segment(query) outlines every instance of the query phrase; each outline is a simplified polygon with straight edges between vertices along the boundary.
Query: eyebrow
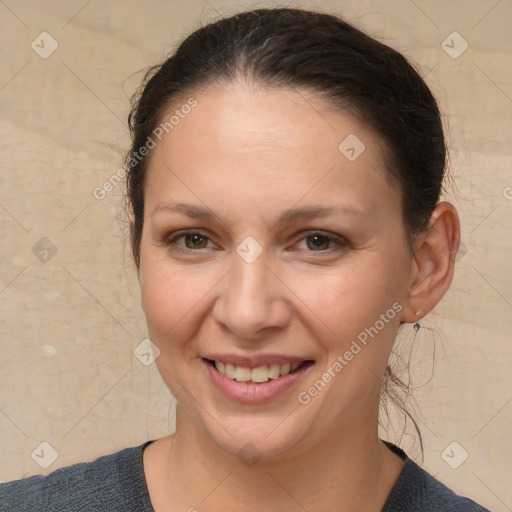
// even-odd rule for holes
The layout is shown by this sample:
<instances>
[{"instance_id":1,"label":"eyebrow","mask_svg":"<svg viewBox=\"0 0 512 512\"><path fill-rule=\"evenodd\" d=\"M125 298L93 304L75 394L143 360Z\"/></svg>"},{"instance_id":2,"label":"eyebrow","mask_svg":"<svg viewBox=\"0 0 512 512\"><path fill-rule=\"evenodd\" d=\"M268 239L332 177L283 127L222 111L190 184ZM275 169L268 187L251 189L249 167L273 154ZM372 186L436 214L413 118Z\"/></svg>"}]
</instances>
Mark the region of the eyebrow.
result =
<instances>
[{"instance_id":1,"label":"eyebrow","mask_svg":"<svg viewBox=\"0 0 512 512\"><path fill-rule=\"evenodd\" d=\"M303 206L305 207L293 208L284 211L278 219L277 224L284 223L289 223L299 220L308 220L325 217L334 214L343 214L364 217L365 213L361 210L347 206L330 207L322 206ZM158 205L151 214L152 216L159 211L166 211L177 212L196 219L213 220L217 217L211 210L194 205L183 203L167 203Z\"/></svg>"},{"instance_id":2,"label":"eyebrow","mask_svg":"<svg viewBox=\"0 0 512 512\"><path fill-rule=\"evenodd\" d=\"M160 211L168 211L181 213L189 217L194 218L210 220L215 218L216 216L208 209L189 204L183 203L167 203L163 204L157 205L151 214L151 216Z\"/></svg>"}]
</instances>

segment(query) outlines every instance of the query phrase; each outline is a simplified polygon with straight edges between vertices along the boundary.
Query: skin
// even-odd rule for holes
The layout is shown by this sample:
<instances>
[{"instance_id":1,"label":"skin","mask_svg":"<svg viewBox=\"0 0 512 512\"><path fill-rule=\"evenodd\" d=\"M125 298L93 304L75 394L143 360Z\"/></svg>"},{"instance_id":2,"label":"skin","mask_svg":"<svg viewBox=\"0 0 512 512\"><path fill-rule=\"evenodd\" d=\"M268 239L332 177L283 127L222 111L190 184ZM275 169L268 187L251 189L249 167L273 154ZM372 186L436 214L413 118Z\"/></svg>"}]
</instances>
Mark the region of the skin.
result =
<instances>
[{"instance_id":1,"label":"skin","mask_svg":"<svg viewBox=\"0 0 512 512\"><path fill-rule=\"evenodd\" d=\"M459 239L459 220L455 209L448 203L437 204L427 231L417 237L411 253L401 212L401 192L384 167L381 140L357 119L337 110L310 91L258 87L240 80L227 84L215 84L193 95L199 103L151 152L145 194L145 217L141 243L139 276L142 304L151 338L161 351L156 366L178 402L176 434L150 444L144 452L143 463L151 501L156 511L193 510L209 511L314 510L380 511L399 474L404 462L378 439L377 428L380 385L400 322L416 322L438 303L450 286ZM239 404L227 398L213 387L201 357L210 352L252 355L278 353L316 361L314 365L291 390L264 404ZM365 328L372 326L396 302L402 310L305 406L296 398L324 374ZM342 206L358 210L356 215L342 210L324 217L277 222L284 210L306 206ZM337 147L351 133L365 143L365 151L350 162ZM263 251L253 263L247 263L235 250L248 235L255 239ZM164 206L182 202L210 210L213 219L192 218ZM252 468L243 464L236 455L248 441L256 447L260 458ZM164 243L183 229L198 229L205 238L179 237L170 246ZM319 251L310 232L325 236L339 235L347 240L341 245L321 237Z\"/></svg>"}]
</instances>

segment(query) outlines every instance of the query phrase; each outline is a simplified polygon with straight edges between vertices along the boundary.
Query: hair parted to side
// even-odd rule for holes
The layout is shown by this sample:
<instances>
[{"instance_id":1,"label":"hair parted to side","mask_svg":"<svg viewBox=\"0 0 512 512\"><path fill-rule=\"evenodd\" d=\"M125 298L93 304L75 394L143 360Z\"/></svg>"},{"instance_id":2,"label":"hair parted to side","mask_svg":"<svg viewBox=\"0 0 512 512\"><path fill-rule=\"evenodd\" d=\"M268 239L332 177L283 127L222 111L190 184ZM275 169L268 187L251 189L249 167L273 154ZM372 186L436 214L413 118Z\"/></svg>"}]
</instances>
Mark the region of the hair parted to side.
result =
<instances>
[{"instance_id":1,"label":"hair parted to side","mask_svg":"<svg viewBox=\"0 0 512 512\"><path fill-rule=\"evenodd\" d=\"M332 102L333 106L358 117L379 136L385 149L386 168L401 190L403 219L411 248L415 236L427 228L431 215L443 191L447 154L440 112L436 101L425 82L403 55L371 37L335 15L290 8L277 8L246 11L204 26L187 37L164 63L153 67L147 72L140 91L133 97L129 123L132 140L131 155L138 152L161 122L164 115L174 103L213 81L231 82L241 77L257 85L286 88L305 88ZM131 164L127 179L127 197L131 226L131 247L136 267L140 265L140 244L144 220L144 189L149 155ZM391 382L404 385L388 368L383 389Z\"/></svg>"}]
</instances>

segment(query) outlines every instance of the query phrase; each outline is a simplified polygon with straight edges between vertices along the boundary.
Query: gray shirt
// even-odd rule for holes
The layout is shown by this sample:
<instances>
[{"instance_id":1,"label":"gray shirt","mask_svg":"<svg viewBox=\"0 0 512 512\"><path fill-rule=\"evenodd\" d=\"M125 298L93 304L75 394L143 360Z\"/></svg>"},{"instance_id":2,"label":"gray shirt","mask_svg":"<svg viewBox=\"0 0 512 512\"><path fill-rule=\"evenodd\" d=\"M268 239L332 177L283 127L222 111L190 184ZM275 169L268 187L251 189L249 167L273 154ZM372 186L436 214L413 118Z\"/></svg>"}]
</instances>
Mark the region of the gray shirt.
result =
<instances>
[{"instance_id":1,"label":"gray shirt","mask_svg":"<svg viewBox=\"0 0 512 512\"><path fill-rule=\"evenodd\" d=\"M140 446L123 449L115 453L100 457L94 461L80 463L58 469L45 476L38 475L6 483L0 485L0 512L154 512L149 497L143 470L142 457L143 450L151 441ZM458 496L408 458L403 451L389 444L393 450L404 458L404 465L398 479L387 500L382 512L490 512L467 498ZM199 511L199 503L191 504L191 511L196 504Z\"/></svg>"}]
</instances>

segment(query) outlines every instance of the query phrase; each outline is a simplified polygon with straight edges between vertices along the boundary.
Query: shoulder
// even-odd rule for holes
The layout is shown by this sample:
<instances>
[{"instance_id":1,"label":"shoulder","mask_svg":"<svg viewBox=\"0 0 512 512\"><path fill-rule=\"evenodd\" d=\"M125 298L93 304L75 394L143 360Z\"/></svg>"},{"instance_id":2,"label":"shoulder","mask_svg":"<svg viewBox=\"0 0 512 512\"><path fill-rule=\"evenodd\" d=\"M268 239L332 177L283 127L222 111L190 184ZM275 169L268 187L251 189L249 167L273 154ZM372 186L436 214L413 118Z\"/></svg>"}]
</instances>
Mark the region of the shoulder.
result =
<instances>
[{"instance_id":1,"label":"shoulder","mask_svg":"<svg viewBox=\"0 0 512 512\"><path fill-rule=\"evenodd\" d=\"M488 510L468 498L457 495L446 486L417 465L414 461L405 456L404 465L398 479L387 500L382 512L489 512Z\"/></svg>"},{"instance_id":2,"label":"shoulder","mask_svg":"<svg viewBox=\"0 0 512 512\"><path fill-rule=\"evenodd\" d=\"M0 484L0 503L10 512L29 512L41 511L64 512L92 511L96 512L107 511L111 512L118 511L128 512L132 510L152 512L145 482L142 461L142 451L149 442L140 446L128 448L100 457L93 461L80 463L58 469L45 476L38 475L6 483Z\"/></svg>"}]
</instances>

